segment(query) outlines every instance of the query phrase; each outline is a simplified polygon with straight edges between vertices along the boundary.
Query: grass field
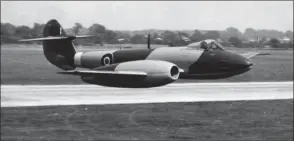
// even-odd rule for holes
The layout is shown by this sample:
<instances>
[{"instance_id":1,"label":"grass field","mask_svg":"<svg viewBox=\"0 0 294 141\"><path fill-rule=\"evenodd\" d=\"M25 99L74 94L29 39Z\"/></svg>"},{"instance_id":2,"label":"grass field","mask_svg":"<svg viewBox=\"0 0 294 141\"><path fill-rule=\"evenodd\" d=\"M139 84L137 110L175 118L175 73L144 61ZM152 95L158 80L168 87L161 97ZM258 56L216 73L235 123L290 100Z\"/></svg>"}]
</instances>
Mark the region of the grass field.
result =
<instances>
[{"instance_id":1,"label":"grass field","mask_svg":"<svg viewBox=\"0 0 294 141\"><path fill-rule=\"evenodd\" d=\"M183 103L147 104L121 105L99 105L61 106L39 107L5 108L1 108L1 140L89 140L110 139L119 140L214 140L293 140L293 99L289 100L257 101L215 102Z\"/></svg>"},{"instance_id":2,"label":"grass field","mask_svg":"<svg viewBox=\"0 0 294 141\"><path fill-rule=\"evenodd\" d=\"M1 84L85 84L76 76L72 76L57 74L55 73L61 71L46 60L43 54L42 49L40 45L35 46L29 45L1 45ZM179 80L176 82L226 82L249 81L293 81L293 50L279 50L277 51L267 50L239 49L238 48L237 52L256 51L263 52L267 52L272 55L260 56L256 56L252 58L254 65L253 69L246 73L229 78L217 80ZM78 48L78 51L83 51L95 48L93 47L89 47L85 48ZM144 45L136 45L139 47L144 47ZM105 49L105 47L101 48L97 47L97 49ZM109 47L113 49L115 48Z\"/></svg>"}]
</instances>

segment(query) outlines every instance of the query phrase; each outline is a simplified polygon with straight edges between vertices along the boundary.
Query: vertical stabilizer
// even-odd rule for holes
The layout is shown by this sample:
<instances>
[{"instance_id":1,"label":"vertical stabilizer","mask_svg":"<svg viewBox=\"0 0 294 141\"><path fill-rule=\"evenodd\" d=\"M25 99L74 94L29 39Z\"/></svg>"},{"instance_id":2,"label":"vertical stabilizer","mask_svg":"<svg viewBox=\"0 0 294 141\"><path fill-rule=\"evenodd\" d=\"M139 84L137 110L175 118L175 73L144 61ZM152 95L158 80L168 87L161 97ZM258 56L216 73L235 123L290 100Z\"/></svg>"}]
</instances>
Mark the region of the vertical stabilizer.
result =
<instances>
[{"instance_id":1,"label":"vertical stabilizer","mask_svg":"<svg viewBox=\"0 0 294 141\"><path fill-rule=\"evenodd\" d=\"M65 38L63 39L43 40L43 48L44 54L47 60L54 65L64 70L72 70L76 68L74 64L74 56L76 52L72 43L72 38ZM53 37L51 38L58 37L63 37L67 36L67 35L64 30L58 22L57 20L53 19L49 21L45 25L43 33L44 38L45 37Z\"/></svg>"}]
</instances>

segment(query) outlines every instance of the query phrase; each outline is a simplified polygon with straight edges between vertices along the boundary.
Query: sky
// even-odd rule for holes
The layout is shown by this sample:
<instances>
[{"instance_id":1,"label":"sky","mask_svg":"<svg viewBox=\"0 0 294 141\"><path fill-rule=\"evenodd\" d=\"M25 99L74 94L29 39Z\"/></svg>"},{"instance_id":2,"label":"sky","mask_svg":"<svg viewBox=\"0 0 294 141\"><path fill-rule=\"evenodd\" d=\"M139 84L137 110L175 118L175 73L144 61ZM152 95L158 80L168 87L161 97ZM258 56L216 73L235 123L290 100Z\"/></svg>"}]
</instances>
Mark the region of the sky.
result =
<instances>
[{"instance_id":1,"label":"sky","mask_svg":"<svg viewBox=\"0 0 294 141\"><path fill-rule=\"evenodd\" d=\"M125 1L39 1L1 1L1 22L5 23L8 22L17 25L26 25L32 27L34 23L45 23L51 19L57 19L64 28L74 27L74 23L79 22L85 27L89 27L94 23L98 23L104 25L107 29L116 30L131 30L154 29L179 30L192 30L196 29L207 30L224 30L228 27L235 27L242 31L249 27L256 29L271 29L283 31L289 30L293 31L293 1Z\"/></svg>"}]
</instances>

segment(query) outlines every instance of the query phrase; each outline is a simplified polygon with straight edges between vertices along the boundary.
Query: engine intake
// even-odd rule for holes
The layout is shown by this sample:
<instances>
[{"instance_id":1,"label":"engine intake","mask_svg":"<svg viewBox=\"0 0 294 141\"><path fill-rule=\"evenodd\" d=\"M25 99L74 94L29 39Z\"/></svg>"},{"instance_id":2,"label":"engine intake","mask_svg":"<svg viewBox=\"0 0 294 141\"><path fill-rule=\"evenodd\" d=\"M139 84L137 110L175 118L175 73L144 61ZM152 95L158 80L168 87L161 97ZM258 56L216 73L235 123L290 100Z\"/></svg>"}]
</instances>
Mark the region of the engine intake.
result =
<instances>
[{"instance_id":1,"label":"engine intake","mask_svg":"<svg viewBox=\"0 0 294 141\"><path fill-rule=\"evenodd\" d=\"M177 66L173 66L170 71L171 78L176 79L178 79L180 72L179 73L179 68Z\"/></svg>"}]
</instances>

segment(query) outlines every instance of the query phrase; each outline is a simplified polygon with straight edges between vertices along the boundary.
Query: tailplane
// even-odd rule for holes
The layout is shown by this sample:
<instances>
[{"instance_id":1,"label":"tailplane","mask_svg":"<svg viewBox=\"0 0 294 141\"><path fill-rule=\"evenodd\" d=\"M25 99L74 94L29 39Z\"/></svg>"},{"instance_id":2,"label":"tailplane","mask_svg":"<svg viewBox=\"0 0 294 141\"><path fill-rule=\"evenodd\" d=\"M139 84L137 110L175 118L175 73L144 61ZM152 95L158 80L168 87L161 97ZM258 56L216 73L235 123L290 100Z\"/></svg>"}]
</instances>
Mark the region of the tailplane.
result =
<instances>
[{"instance_id":1,"label":"tailplane","mask_svg":"<svg viewBox=\"0 0 294 141\"><path fill-rule=\"evenodd\" d=\"M72 42L73 39L77 38L90 37L88 36L68 36L57 20L53 19L46 23L44 28L43 31L43 38L28 39L20 40L21 41L43 41L43 51L45 56L48 61L59 68L63 69L64 70L72 70L76 68L75 64L74 63L74 56L76 52Z\"/></svg>"}]
</instances>

